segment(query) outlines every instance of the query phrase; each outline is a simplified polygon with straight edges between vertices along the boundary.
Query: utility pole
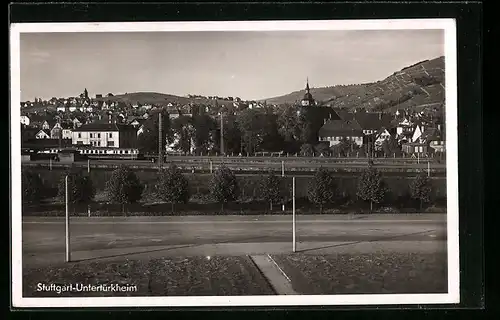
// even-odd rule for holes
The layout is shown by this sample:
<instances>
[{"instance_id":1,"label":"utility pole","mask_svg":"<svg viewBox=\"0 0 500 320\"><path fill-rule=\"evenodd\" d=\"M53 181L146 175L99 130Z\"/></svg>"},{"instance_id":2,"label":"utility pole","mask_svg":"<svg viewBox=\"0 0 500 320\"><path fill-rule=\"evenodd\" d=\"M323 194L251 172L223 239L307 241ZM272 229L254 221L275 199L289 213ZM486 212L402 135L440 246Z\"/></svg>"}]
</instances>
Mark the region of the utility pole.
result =
<instances>
[{"instance_id":1,"label":"utility pole","mask_svg":"<svg viewBox=\"0 0 500 320\"><path fill-rule=\"evenodd\" d=\"M284 161L282 161L281 165L282 177L286 176L285 175Z\"/></svg>"},{"instance_id":2,"label":"utility pole","mask_svg":"<svg viewBox=\"0 0 500 320\"><path fill-rule=\"evenodd\" d=\"M296 252L296 221L295 217L296 213L296 207L295 200L296 202L295 191L295 177L293 177L292 184L292 203L293 207L292 210L292 214L293 234L293 252Z\"/></svg>"},{"instance_id":3,"label":"utility pole","mask_svg":"<svg viewBox=\"0 0 500 320\"><path fill-rule=\"evenodd\" d=\"M88 173L90 173L90 159L88 159L87 164Z\"/></svg>"},{"instance_id":4,"label":"utility pole","mask_svg":"<svg viewBox=\"0 0 500 320\"><path fill-rule=\"evenodd\" d=\"M68 180L68 176L66 176L65 179L65 201L66 205L65 212L65 231L66 251L66 262L70 262L71 259L70 254L70 239L69 218L69 201Z\"/></svg>"},{"instance_id":5,"label":"utility pole","mask_svg":"<svg viewBox=\"0 0 500 320\"><path fill-rule=\"evenodd\" d=\"M159 112L159 126L158 130L159 134L158 156L158 168L160 171L162 167L163 157L163 145L162 138L163 134L162 125L162 114L163 113Z\"/></svg>"},{"instance_id":6,"label":"utility pole","mask_svg":"<svg viewBox=\"0 0 500 320\"><path fill-rule=\"evenodd\" d=\"M221 111L220 113L220 132L221 130L220 139L220 147L221 155L224 156L224 132L223 115Z\"/></svg>"},{"instance_id":7,"label":"utility pole","mask_svg":"<svg viewBox=\"0 0 500 320\"><path fill-rule=\"evenodd\" d=\"M428 168L427 169L428 177L430 177L430 159L427 163L428 167L427 165Z\"/></svg>"}]
</instances>

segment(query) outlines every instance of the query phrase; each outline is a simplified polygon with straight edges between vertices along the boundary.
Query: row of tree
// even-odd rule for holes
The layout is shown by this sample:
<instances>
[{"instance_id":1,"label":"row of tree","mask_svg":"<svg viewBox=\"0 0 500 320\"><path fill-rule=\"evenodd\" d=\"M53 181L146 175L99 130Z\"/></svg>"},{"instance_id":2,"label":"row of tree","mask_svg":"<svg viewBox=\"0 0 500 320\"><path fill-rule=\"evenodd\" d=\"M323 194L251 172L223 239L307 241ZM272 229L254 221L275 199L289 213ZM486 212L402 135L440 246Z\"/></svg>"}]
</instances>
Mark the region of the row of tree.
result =
<instances>
[{"instance_id":1,"label":"row of tree","mask_svg":"<svg viewBox=\"0 0 500 320\"><path fill-rule=\"evenodd\" d=\"M114 170L106 184L107 199L111 203L121 204L123 212L126 204L138 202L142 197L144 186L133 171L125 165ZM175 204L188 202L191 196L188 180L178 167L173 165L161 171L154 187L154 191L157 198L171 205L172 213L175 209ZM77 168L72 168L62 175L58 188L58 194L63 200L66 195L66 175L68 178L68 201L74 204L88 203L94 198L96 190L89 175ZM341 198L334 172L321 167L308 185L308 200L319 207L321 214L325 206L335 204ZM213 200L221 204L221 210L224 211L224 205L238 199L240 192L238 181L234 173L227 166L221 166L214 173L209 185L209 189ZM370 166L359 176L357 197L370 203L370 213L373 209L373 204L378 204L382 202L387 190L380 172ZM287 202L290 198L290 191L285 185L285 179L271 172L261 178L260 186L264 200L269 202L271 212L274 204L281 204ZM43 197L44 185L39 175L32 171L23 171L23 201L28 203L39 202ZM420 201L420 208L425 203L430 201L431 189L430 181L426 175L420 174L410 184L411 197Z\"/></svg>"},{"instance_id":2,"label":"row of tree","mask_svg":"<svg viewBox=\"0 0 500 320\"><path fill-rule=\"evenodd\" d=\"M324 124L322 119L318 120L308 118L307 112L297 113L298 109L292 106L283 106L276 111L271 108L253 109L247 109L238 111L230 110L221 110L223 126L223 132L221 132L221 116L216 117L201 113L190 117L182 115L174 119L169 119L168 113L163 110L162 127L162 141L169 145L178 142L172 147L181 152L190 153L193 149L196 153L205 152L220 152L220 138L222 133L223 135L225 153L243 154L247 153L251 154L261 151L277 152L282 151L293 153L299 152L301 145L307 143L313 144L317 143L317 132L320 126L316 123ZM156 153L158 149L159 128L158 123L158 114L154 113L145 123L143 132L138 139L138 146L144 153Z\"/></svg>"}]
</instances>

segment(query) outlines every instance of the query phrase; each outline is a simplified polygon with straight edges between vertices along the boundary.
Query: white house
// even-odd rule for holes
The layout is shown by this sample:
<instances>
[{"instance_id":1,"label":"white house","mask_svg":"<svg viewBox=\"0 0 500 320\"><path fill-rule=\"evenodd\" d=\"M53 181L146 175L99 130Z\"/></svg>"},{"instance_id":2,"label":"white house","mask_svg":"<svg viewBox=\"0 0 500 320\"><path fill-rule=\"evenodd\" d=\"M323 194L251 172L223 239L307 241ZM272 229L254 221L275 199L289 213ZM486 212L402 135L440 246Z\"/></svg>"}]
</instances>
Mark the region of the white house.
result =
<instances>
[{"instance_id":1,"label":"white house","mask_svg":"<svg viewBox=\"0 0 500 320\"><path fill-rule=\"evenodd\" d=\"M380 150L384 141L388 141L391 137L391 135L389 131L385 128L383 128L377 133L376 138L374 144L377 149Z\"/></svg>"},{"instance_id":2,"label":"white house","mask_svg":"<svg viewBox=\"0 0 500 320\"><path fill-rule=\"evenodd\" d=\"M144 130L144 126L142 123L142 126L141 124L137 130L137 136L138 136L143 133L145 129Z\"/></svg>"},{"instance_id":3,"label":"white house","mask_svg":"<svg viewBox=\"0 0 500 320\"><path fill-rule=\"evenodd\" d=\"M74 105L72 105L69 107L69 111L71 112L75 112L77 109L78 108Z\"/></svg>"},{"instance_id":4,"label":"white house","mask_svg":"<svg viewBox=\"0 0 500 320\"><path fill-rule=\"evenodd\" d=\"M20 123L27 126L30 124L30 118L28 116L22 115L20 118Z\"/></svg>"},{"instance_id":5,"label":"white house","mask_svg":"<svg viewBox=\"0 0 500 320\"><path fill-rule=\"evenodd\" d=\"M420 124L419 124L415 127L411 140L413 142L417 142L424 132L424 126Z\"/></svg>"},{"instance_id":6,"label":"white house","mask_svg":"<svg viewBox=\"0 0 500 320\"><path fill-rule=\"evenodd\" d=\"M82 123L79 119L75 117L72 121L73 123L73 128L76 128L81 126L82 124Z\"/></svg>"},{"instance_id":7,"label":"white house","mask_svg":"<svg viewBox=\"0 0 500 320\"><path fill-rule=\"evenodd\" d=\"M42 124L42 129L46 130L50 130L52 126L46 119Z\"/></svg>"},{"instance_id":8,"label":"white house","mask_svg":"<svg viewBox=\"0 0 500 320\"><path fill-rule=\"evenodd\" d=\"M91 123L80 126L72 131L72 145L91 145L95 147L102 147L125 148L135 147L135 143L137 139L136 129L133 126L113 123Z\"/></svg>"},{"instance_id":9,"label":"white house","mask_svg":"<svg viewBox=\"0 0 500 320\"><path fill-rule=\"evenodd\" d=\"M67 110L66 106L62 105L61 105L57 107L56 110L58 112L66 112Z\"/></svg>"},{"instance_id":10,"label":"white house","mask_svg":"<svg viewBox=\"0 0 500 320\"><path fill-rule=\"evenodd\" d=\"M51 137L51 131L47 129L41 129L35 136L36 139L50 139Z\"/></svg>"}]
</instances>

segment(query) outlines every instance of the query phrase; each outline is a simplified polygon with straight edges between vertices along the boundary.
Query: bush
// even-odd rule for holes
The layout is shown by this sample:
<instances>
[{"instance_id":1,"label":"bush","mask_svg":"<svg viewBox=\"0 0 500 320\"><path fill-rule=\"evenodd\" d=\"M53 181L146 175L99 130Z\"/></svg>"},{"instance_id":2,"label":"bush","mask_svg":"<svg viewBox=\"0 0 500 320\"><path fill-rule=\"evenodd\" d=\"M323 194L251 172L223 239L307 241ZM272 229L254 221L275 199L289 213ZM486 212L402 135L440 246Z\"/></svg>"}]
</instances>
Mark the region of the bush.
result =
<instances>
[{"instance_id":1,"label":"bush","mask_svg":"<svg viewBox=\"0 0 500 320\"><path fill-rule=\"evenodd\" d=\"M189 188L189 183L187 179L175 165L171 165L168 169L162 171L159 177L157 187L157 196L162 200L166 202L171 203L171 210L174 214L174 205L177 203L187 203L190 197Z\"/></svg>"},{"instance_id":2,"label":"bush","mask_svg":"<svg viewBox=\"0 0 500 320\"><path fill-rule=\"evenodd\" d=\"M239 190L238 183L236 177L232 171L228 167L221 165L214 173L209 187L211 196L216 202L221 203L221 208L223 212L224 208L224 204L233 201L237 198L239 194Z\"/></svg>"},{"instance_id":3,"label":"bush","mask_svg":"<svg viewBox=\"0 0 500 320\"><path fill-rule=\"evenodd\" d=\"M106 184L106 191L110 202L115 203L122 204L122 213L124 210L124 205L130 203L134 203L140 200L142 195L142 192L144 188L137 177L134 172L130 170L127 166L122 165L117 169L113 171L110 178Z\"/></svg>"},{"instance_id":4,"label":"bush","mask_svg":"<svg viewBox=\"0 0 500 320\"><path fill-rule=\"evenodd\" d=\"M38 174L30 170L22 170L22 203L39 203L43 199L45 195L44 190L44 185L42 180Z\"/></svg>"}]
</instances>

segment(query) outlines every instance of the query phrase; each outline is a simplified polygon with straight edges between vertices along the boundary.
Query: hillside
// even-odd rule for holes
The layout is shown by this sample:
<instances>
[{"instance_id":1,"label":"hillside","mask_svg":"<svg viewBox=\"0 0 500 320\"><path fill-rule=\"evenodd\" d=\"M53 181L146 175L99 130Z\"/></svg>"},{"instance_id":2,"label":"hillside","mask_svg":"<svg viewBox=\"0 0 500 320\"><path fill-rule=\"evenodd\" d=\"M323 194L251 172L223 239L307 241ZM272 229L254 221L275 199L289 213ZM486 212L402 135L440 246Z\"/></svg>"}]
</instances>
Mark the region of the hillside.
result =
<instances>
[{"instance_id":1,"label":"hillside","mask_svg":"<svg viewBox=\"0 0 500 320\"><path fill-rule=\"evenodd\" d=\"M104 97L95 100L115 101L119 101L130 104L140 103L141 104L165 104L170 103L179 105L183 105L191 103L196 104L211 104L215 103L215 100L210 100L206 98L186 97L179 96L168 94L153 92L137 92L131 93L121 94L109 97ZM221 100L217 100L218 105L232 104L232 101Z\"/></svg>"},{"instance_id":2,"label":"hillside","mask_svg":"<svg viewBox=\"0 0 500 320\"><path fill-rule=\"evenodd\" d=\"M445 102L444 56L435 59L423 61L403 69L394 73L383 80L372 83L353 85L341 85L329 87L312 88L311 93L316 100L324 104L337 108L353 109L358 108L370 111L389 111L408 108L418 110L422 108L438 106ZM266 99L268 103L278 104L295 103L303 97L305 90L301 90L282 96Z\"/></svg>"}]
</instances>

